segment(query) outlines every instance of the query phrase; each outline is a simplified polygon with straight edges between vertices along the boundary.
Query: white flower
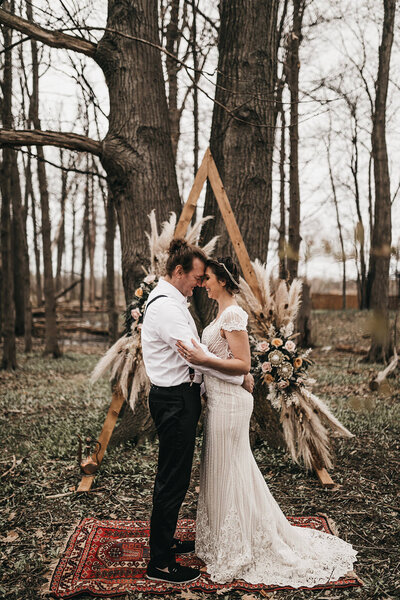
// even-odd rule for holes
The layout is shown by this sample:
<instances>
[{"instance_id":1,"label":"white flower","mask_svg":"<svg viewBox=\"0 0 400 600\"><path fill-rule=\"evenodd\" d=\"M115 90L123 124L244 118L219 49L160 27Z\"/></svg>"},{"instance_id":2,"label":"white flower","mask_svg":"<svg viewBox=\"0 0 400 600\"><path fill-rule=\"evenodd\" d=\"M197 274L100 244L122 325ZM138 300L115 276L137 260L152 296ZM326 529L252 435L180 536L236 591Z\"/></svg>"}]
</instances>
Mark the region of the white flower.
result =
<instances>
[{"instance_id":1,"label":"white flower","mask_svg":"<svg viewBox=\"0 0 400 600\"><path fill-rule=\"evenodd\" d=\"M263 362L261 366L261 368L264 373L269 372L271 372L272 368L272 366L270 362Z\"/></svg>"},{"instance_id":2,"label":"white flower","mask_svg":"<svg viewBox=\"0 0 400 600\"><path fill-rule=\"evenodd\" d=\"M155 281L156 277L157 276L153 274L149 274L143 279L144 283L149 284L153 283Z\"/></svg>"},{"instance_id":3,"label":"white flower","mask_svg":"<svg viewBox=\"0 0 400 600\"><path fill-rule=\"evenodd\" d=\"M137 308L131 310L131 315L134 320L138 320L141 315L141 313L139 309Z\"/></svg>"},{"instance_id":4,"label":"white flower","mask_svg":"<svg viewBox=\"0 0 400 600\"><path fill-rule=\"evenodd\" d=\"M287 361L282 362L278 367L278 371L280 375L286 379L291 377L293 373L293 368L291 364Z\"/></svg>"},{"instance_id":5,"label":"white flower","mask_svg":"<svg viewBox=\"0 0 400 600\"><path fill-rule=\"evenodd\" d=\"M269 360L272 365L272 366L276 366L280 365L283 362L284 358L283 354L278 350L273 350L269 355Z\"/></svg>"},{"instance_id":6,"label":"white flower","mask_svg":"<svg viewBox=\"0 0 400 600\"><path fill-rule=\"evenodd\" d=\"M270 349L268 348L270 347L268 342L264 341L262 341L258 343L256 347L257 351L265 352Z\"/></svg>"},{"instance_id":7,"label":"white flower","mask_svg":"<svg viewBox=\"0 0 400 600\"><path fill-rule=\"evenodd\" d=\"M289 340L285 343L284 348L290 352L294 352L295 348L296 350L296 346L295 343L291 340Z\"/></svg>"}]
</instances>

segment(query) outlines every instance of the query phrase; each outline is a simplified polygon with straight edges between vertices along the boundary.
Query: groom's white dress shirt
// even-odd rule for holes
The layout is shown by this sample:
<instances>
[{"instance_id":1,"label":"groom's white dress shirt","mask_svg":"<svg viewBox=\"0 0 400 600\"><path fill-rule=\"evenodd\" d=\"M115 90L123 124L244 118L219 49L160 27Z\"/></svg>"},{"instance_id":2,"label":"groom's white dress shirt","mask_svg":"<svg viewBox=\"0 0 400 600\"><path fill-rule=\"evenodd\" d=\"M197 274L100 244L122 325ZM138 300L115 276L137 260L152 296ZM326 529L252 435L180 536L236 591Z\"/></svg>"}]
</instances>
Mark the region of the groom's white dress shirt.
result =
<instances>
[{"instance_id":1,"label":"groom's white dress shirt","mask_svg":"<svg viewBox=\"0 0 400 600\"><path fill-rule=\"evenodd\" d=\"M151 382L155 385L165 387L173 386L190 381L188 366L192 366L195 370L194 383L201 383L203 374L208 374L230 383L241 385L244 379L243 375L228 375L203 366L189 364L178 352L176 346L177 341L181 340L185 345L192 347L192 337L200 344L199 338L194 320L189 311L186 297L182 295L180 291L164 279L160 279L158 284L149 296L147 305L154 298L161 295L166 296L158 299L148 306L144 319L141 332L143 358L147 374ZM210 352L205 345L201 344L204 351L210 356L217 357Z\"/></svg>"}]
</instances>

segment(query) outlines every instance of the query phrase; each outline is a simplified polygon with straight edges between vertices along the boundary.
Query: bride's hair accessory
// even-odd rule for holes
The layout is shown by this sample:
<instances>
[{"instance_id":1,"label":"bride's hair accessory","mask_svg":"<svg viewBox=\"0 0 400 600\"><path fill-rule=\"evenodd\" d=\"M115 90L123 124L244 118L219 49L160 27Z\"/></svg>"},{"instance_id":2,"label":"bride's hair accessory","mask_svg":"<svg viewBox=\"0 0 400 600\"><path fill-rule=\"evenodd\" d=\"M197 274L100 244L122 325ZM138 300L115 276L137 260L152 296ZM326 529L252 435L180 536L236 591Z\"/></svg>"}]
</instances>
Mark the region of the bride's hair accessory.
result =
<instances>
[{"instance_id":1,"label":"bride's hair accessory","mask_svg":"<svg viewBox=\"0 0 400 600\"><path fill-rule=\"evenodd\" d=\"M218 262L219 265L223 267L226 272L233 283L238 287L239 287L239 284L234 278L224 263L220 262Z\"/></svg>"}]
</instances>

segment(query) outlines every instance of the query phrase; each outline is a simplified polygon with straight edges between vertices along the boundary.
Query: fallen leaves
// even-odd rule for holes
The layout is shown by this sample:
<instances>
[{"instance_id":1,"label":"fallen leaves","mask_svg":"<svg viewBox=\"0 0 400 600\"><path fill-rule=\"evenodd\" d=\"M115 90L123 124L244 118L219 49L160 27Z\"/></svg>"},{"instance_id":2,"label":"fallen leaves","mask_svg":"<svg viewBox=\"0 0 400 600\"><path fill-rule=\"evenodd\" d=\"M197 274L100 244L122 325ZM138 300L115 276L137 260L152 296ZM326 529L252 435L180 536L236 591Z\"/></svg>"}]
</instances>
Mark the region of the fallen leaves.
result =
<instances>
[{"instance_id":1,"label":"fallen leaves","mask_svg":"<svg viewBox=\"0 0 400 600\"><path fill-rule=\"evenodd\" d=\"M1 541L5 543L12 543L18 539L20 538L19 534L16 530L12 530L7 533L6 537L3 537Z\"/></svg>"}]
</instances>

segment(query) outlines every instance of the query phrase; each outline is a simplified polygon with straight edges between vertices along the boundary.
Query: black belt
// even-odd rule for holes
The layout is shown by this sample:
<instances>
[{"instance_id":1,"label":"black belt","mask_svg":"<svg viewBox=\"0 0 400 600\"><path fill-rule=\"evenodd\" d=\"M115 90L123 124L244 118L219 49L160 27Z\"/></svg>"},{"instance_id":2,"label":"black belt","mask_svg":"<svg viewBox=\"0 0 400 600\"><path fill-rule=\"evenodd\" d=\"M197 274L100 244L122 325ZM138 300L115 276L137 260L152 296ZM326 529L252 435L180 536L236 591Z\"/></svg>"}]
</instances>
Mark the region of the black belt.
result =
<instances>
[{"instance_id":1,"label":"black belt","mask_svg":"<svg viewBox=\"0 0 400 600\"><path fill-rule=\"evenodd\" d=\"M180 391L178 390L189 388L194 386L192 385L200 386L201 384L200 383L192 382L183 382L183 383L173 386L158 386L154 384L151 384L150 389L152 391L168 391L166 390L175 391Z\"/></svg>"}]
</instances>

